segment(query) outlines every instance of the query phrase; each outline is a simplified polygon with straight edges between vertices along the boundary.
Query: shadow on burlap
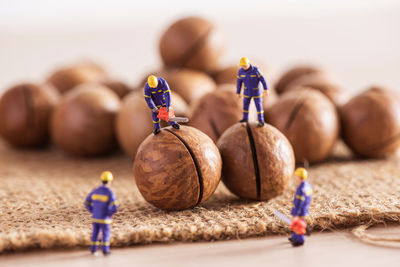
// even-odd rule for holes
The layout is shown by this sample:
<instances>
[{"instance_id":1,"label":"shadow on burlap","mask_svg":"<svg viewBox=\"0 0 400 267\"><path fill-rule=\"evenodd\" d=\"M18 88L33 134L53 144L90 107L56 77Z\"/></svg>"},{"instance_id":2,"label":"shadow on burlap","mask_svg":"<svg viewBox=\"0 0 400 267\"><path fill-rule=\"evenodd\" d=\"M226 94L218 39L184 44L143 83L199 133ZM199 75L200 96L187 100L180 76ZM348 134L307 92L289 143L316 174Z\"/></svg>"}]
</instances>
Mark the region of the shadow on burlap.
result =
<instances>
[{"instance_id":1,"label":"shadow on burlap","mask_svg":"<svg viewBox=\"0 0 400 267\"><path fill-rule=\"evenodd\" d=\"M132 160L119 154L104 158L92 159L71 158L53 149L34 151L16 151L0 141L0 252L37 248L80 247L88 245L91 231L90 214L84 209L83 202L86 196L91 190L99 185L99 175L104 169L114 172L115 180L112 187L121 204L119 212L113 218L111 244L115 247L156 242L191 241L233 239L274 234L288 233L288 228L272 214L277 209L289 215L295 187L292 183L283 195L268 202L250 202L237 199L221 184L214 195L204 204L191 210L176 212L164 212L145 202L136 188L132 174ZM385 221L398 221L400 217L400 158L396 157L385 160L352 160L344 146L339 144L336 148L335 155L329 162L314 166L309 171L314 190L311 208L311 214L308 219L314 230L321 230L356 226L361 224Z\"/></svg>"}]
</instances>

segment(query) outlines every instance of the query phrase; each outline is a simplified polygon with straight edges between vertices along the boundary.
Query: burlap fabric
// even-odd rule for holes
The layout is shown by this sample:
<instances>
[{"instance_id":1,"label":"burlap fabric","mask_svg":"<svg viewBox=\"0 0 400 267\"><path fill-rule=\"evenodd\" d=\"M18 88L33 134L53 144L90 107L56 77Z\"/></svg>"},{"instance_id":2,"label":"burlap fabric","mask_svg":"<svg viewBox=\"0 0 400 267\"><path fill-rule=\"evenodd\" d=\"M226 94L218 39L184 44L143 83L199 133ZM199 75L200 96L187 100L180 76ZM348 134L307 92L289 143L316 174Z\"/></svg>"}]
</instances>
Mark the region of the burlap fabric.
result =
<instances>
[{"instance_id":1,"label":"burlap fabric","mask_svg":"<svg viewBox=\"0 0 400 267\"><path fill-rule=\"evenodd\" d=\"M71 247L88 246L91 229L90 215L83 207L84 198L91 190L99 185L99 174L104 170L111 170L116 177L112 187L121 203L119 212L114 216L112 227L112 246L116 247L155 242L189 241L231 239L288 232L288 228L272 214L277 209L289 215L295 186L291 184L285 194L268 202L249 202L240 200L228 192L225 187L221 184L212 198L201 206L193 209L179 212L164 212L145 202L136 188L132 174L132 160L121 154L117 154L106 158L91 159L71 158L52 148L39 151L29 151L15 150L0 142L0 252L37 248ZM310 168L310 179L314 189L309 222L314 229L328 229L342 227L349 227L361 224L382 221L398 221L400 214L399 196L400 192L400 157L395 157L385 160L353 160L342 144L336 147L335 156L326 163Z\"/></svg>"}]
</instances>

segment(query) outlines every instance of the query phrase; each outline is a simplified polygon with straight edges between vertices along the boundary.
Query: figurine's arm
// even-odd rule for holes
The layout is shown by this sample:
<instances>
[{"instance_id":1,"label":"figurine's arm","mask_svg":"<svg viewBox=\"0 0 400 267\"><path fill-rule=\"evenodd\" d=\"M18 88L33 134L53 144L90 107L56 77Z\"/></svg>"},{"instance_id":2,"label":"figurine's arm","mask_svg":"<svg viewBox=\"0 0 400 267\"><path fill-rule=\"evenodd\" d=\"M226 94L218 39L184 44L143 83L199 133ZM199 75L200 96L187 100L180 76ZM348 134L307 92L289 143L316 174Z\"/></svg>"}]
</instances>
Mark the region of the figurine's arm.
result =
<instances>
[{"instance_id":1,"label":"figurine's arm","mask_svg":"<svg viewBox=\"0 0 400 267\"><path fill-rule=\"evenodd\" d=\"M145 86L144 95L145 99L147 104L149 108L153 110L153 109L157 107L156 106L152 98L151 97L151 90L147 85Z\"/></svg>"},{"instance_id":2,"label":"figurine's arm","mask_svg":"<svg viewBox=\"0 0 400 267\"><path fill-rule=\"evenodd\" d=\"M167 109L170 107L171 103L171 92L168 84L165 80L164 84L163 95L163 97L165 100L166 105Z\"/></svg>"},{"instance_id":3,"label":"figurine's arm","mask_svg":"<svg viewBox=\"0 0 400 267\"><path fill-rule=\"evenodd\" d=\"M85 206L87 210L91 213L92 213L93 209L91 197L92 195L92 193L90 193L87 197L84 203Z\"/></svg>"},{"instance_id":4,"label":"figurine's arm","mask_svg":"<svg viewBox=\"0 0 400 267\"><path fill-rule=\"evenodd\" d=\"M268 90L268 87L265 79L262 73L257 69L257 76L259 80L262 84L264 90Z\"/></svg>"},{"instance_id":5,"label":"figurine's arm","mask_svg":"<svg viewBox=\"0 0 400 267\"><path fill-rule=\"evenodd\" d=\"M118 202L114 194L111 191L110 203L109 201L108 211L108 215L111 216L115 213L117 212L118 208Z\"/></svg>"},{"instance_id":6,"label":"figurine's arm","mask_svg":"<svg viewBox=\"0 0 400 267\"><path fill-rule=\"evenodd\" d=\"M235 92L239 95L240 95L243 81L240 76L240 72L239 71L237 78L237 92Z\"/></svg>"}]
</instances>

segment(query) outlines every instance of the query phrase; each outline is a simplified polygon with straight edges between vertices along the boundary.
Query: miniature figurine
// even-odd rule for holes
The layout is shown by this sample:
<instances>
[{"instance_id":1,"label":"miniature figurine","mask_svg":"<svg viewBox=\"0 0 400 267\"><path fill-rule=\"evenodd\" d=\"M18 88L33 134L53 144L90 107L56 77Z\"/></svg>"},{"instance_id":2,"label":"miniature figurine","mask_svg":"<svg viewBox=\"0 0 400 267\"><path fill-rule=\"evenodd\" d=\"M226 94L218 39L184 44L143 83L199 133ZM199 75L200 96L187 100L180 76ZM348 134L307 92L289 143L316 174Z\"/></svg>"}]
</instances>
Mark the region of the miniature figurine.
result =
<instances>
[{"instance_id":1,"label":"miniature figurine","mask_svg":"<svg viewBox=\"0 0 400 267\"><path fill-rule=\"evenodd\" d=\"M100 244L102 245L102 250L104 255L110 255L110 238L111 218L113 214L117 212L118 207L118 203L114 194L109 187L109 186L113 180L113 176L111 172L106 171L101 174L100 178L103 184L99 187L95 189L88 195L84 204L87 210L92 213L93 230L91 238L90 247L91 253L95 254ZM102 233L102 242L100 242L98 238L100 230Z\"/></svg>"},{"instance_id":2,"label":"miniature figurine","mask_svg":"<svg viewBox=\"0 0 400 267\"><path fill-rule=\"evenodd\" d=\"M291 229L294 229L292 237L289 240L293 246L299 246L303 245L305 241L304 236L308 231L306 229L306 224L304 219L309 213L309 206L311 201L312 193L312 188L311 184L307 180L307 170L304 168L296 168L294 175L296 182L298 185L295 196L293 200L294 207L291 212L292 216L292 220ZM301 231L296 231L296 227L302 229Z\"/></svg>"},{"instance_id":3,"label":"miniature figurine","mask_svg":"<svg viewBox=\"0 0 400 267\"><path fill-rule=\"evenodd\" d=\"M253 99L257 110L259 125L260 127L265 124L264 119L263 103L262 98L262 92L260 89L260 81L267 97L269 93L265 79L262 74L256 66L251 65L249 59L246 57L242 57L240 60L240 65L241 67L238 72L237 83L237 94L239 98L240 96L242 85L244 83L244 90L243 97L244 95L243 108L243 119L239 122L247 122L249 115L249 106L252 98Z\"/></svg>"},{"instance_id":4,"label":"miniature figurine","mask_svg":"<svg viewBox=\"0 0 400 267\"><path fill-rule=\"evenodd\" d=\"M154 135L158 134L160 131L160 117L158 116L161 109L162 109L163 115L170 112L171 107L171 95L169 86L167 82L163 78L154 76L155 75L150 75L145 86L144 92L144 96L148 106L152 111L152 115L154 127ZM174 119L173 114L173 110L171 116L168 116L168 121L173 128L178 129L181 127Z\"/></svg>"}]
</instances>

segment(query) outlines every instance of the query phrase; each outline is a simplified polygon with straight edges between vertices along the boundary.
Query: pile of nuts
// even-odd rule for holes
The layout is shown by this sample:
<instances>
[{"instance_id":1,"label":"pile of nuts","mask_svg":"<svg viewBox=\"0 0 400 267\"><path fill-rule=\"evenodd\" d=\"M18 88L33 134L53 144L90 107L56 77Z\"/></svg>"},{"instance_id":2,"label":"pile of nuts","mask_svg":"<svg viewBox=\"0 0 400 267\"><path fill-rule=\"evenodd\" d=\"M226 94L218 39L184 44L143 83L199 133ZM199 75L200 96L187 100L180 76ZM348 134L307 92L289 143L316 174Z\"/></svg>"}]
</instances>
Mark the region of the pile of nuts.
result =
<instances>
[{"instance_id":1,"label":"pile of nuts","mask_svg":"<svg viewBox=\"0 0 400 267\"><path fill-rule=\"evenodd\" d=\"M236 79L239 65L222 66L220 60L224 50L223 36L214 24L202 18L189 17L178 20L168 27L161 37L159 45L160 53L164 66L150 73L166 79L172 91L172 105L177 116L190 116L189 125L177 130L170 127L164 128L159 135L152 135L153 125L150 111L143 97L143 88L148 74L134 87L111 78L100 65L90 62L81 63L61 68L50 74L43 84L24 83L16 85L4 92L0 99L0 134L9 144L20 148L43 147L51 141L58 148L69 154L77 156L98 156L112 153L119 145L126 154L136 159L133 168L137 186L145 199L157 207L168 210L178 210L192 207L205 201L214 193L222 174L223 183L235 194L243 199L267 200L280 195L285 189L292 174L295 164L323 162L330 157L335 143L340 137L358 157L379 158L394 154L400 146L400 102L396 94L382 87L373 87L351 98L323 68L309 65L300 65L290 68L275 82L270 79L268 69L261 64L255 64L264 72L270 91L269 97L264 97L266 126L258 127L253 123L238 123L242 116L242 100L236 97Z\"/></svg>"}]
</instances>

